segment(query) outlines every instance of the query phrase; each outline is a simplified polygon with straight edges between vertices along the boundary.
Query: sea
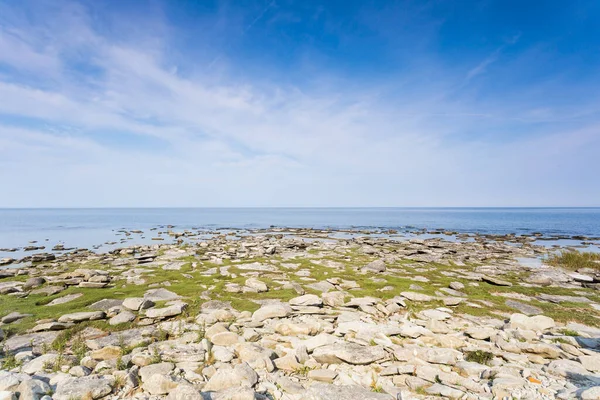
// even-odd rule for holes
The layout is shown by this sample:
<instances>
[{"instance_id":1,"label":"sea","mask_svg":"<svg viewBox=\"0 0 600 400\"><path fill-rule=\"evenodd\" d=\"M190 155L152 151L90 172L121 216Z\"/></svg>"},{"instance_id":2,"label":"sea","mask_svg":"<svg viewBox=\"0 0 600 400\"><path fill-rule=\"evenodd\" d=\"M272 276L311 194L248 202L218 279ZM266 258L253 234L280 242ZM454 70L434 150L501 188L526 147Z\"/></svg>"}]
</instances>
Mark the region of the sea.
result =
<instances>
[{"instance_id":1,"label":"sea","mask_svg":"<svg viewBox=\"0 0 600 400\"><path fill-rule=\"evenodd\" d=\"M271 227L326 228L358 230L373 229L393 229L399 231L400 236L410 237L425 230L432 231L451 231L460 233L501 234L540 234L547 244L579 245L583 242L590 250L597 251L600 239L600 208L118 208L22 209L0 209L0 258L9 257L17 258L31 253L23 250L27 246L43 246L45 250L37 250L32 252L50 251L56 244L62 244L67 248L88 248L103 252L115 247L128 245L166 243L173 239L164 234L162 243L156 241L157 232L191 230L206 231L267 228ZM143 233L128 235L123 231L139 230ZM591 237L591 242L583 238L565 239L574 236ZM446 235L452 240L455 235Z\"/></svg>"}]
</instances>

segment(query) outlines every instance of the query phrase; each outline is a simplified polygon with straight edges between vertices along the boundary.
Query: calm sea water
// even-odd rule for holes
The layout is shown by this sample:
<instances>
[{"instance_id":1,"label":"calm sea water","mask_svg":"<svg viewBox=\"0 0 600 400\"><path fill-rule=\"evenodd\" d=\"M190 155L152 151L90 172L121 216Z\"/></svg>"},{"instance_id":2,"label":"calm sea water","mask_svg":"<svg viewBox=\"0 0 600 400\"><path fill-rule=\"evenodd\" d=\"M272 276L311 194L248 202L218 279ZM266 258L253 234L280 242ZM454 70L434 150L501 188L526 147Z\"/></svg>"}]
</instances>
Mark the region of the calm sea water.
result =
<instances>
[{"instance_id":1,"label":"calm sea water","mask_svg":"<svg viewBox=\"0 0 600 400\"><path fill-rule=\"evenodd\" d=\"M137 229L145 231L145 235L135 235L128 238L128 243L150 243L153 235L149 229L167 225L175 225L174 230L197 228L206 229L229 228L262 228L272 226L286 227L347 228L444 229L472 233L513 233L520 234L540 232L547 236L558 235L579 235L600 237L600 208L188 208L159 208L155 209L0 209L0 248L21 248L34 241L50 250L55 244L63 243L68 247L91 247L109 241L117 241L125 237L117 231L121 229ZM21 254L0 252L0 257Z\"/></svg>"}]
</instances>

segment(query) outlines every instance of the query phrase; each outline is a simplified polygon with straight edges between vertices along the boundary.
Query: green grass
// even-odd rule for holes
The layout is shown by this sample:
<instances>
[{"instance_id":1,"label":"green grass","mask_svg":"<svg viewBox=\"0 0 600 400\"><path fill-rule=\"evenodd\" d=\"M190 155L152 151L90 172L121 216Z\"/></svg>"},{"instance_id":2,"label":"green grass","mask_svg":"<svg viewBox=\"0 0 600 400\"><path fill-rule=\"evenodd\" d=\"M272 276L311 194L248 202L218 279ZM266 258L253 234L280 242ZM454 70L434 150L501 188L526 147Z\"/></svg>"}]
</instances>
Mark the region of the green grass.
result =
<instances>
[{"instance_id":1,"label":"green grass","mask_svg":"<svg viewBox=\"0 0 600 400\"><path fill-rule=\"evenodd\" d=\"M590 268L600 273L600 254L588 252L581 252L573 250L568 251L564 251L557 254L550 255L545 261L550 265L561 267L572 270L577 270L585 268Z\"/></svg>"},{"instance_id":2,"label":"green grass","mask_svg":"<svg viewBox=\"0 0 600 400\"><path fill-rule=\"evenodd\" d=\"M112 281L113 287L99 289L70 287L55 296L30 295L26 299L12 296L0 296L0 316L16 311L35 314L10 325L7 334L12 335L32 328L38 319L55 318L64 314L88 310L89 305L103 299L123 299L129 297L141 297L148 288L163 287L178 294L189 304L181 319L195 318L205 300L200 298L201 293L212 299L229 302L238 311L255 311L260 307L257 300L276 299L286 301L299 295L292 289L283 290L277 281L285 280L298 283L305 288L306 293L322 294L307 287L310 283L333 278L357 282L361 288L349 291L353 297L371 296L385 300L410 290L410 285L416 283L424 289L418 291L431 296L454 280L465 284L463 292L468 295L468 302L475 303L483 301L493 303L493 307L476 308L465 303L453 308L455 312L481 316L499 317L498 313L513 313L517 311L505 305L506 298L491 293L517 293L529 296L533 299L530 304L541 308L545 314L560 322L574 321L600 327L599 313L586 304L572 303L555 304L536 301L535 297L542 293L558 295L581 295L582 291L591 300L600 301L600 295L589 289L571 289L551 287L520 287L519 282L526 281L526 276L516 273L504 275L502 279L512 282L513 287L501 287L482 282L477 286L470 285L470 280L460 279L460 273L474 270L475 265L457 266L453 264L421 263L410 260L401 260L387 266L387 271L381 274L361 273L360 268L376 258L360 252L360 246L325 253L312 250L309 254L322 256L319 261L328 260L342 263L342 268L332 268L317 264L312 257L284 260L279 256L257 257L240 262L224 259L222 265L201 261L195 256L187 256L179 259L185 263L179 272L157 268L142 276L147 283L140 285L127 284L125 280ZM260 272L259 279L268 285L270 291L263 293L230 293L223 290L228 283L244 284L247 278L241 275L250 271L239 269L240 264L256 262L271 265L282 263L300 264L297 270L282 268L275 272ZM134 327L135 323L111 326L105 321L95 321L76 325L78 330L86 326L92 326L108 331L117 331ZM115 270L109 266L91 263L81 264L69 263L56 269L64 272L80 268ZM407 312L416 313L423 309L441 306L441 302L418 303L407 301ZM568 252L552 260L585 259L587 263L593 262L594 257L586 253ZM44 306L53 300L72 293L83 293L81 297L62 305ZM234 277L217 274L205 277L202 273L212 268L226 266ZM78 333L70 330L59 336L57 351L66 346L65 335L73 337ZM304 269L309 270L311 281L298 276L295 272ZM414 282L414 276L425 276L430 282ZM441 271L455 272L458 276L445 276ZM5 280L24 280L26 276L5 278ZM388 291L381 291L386 285L393 288ZM198 266L192 271L194 261Z\"/></svg>"},{"instance_id":3,"label":"green grass","mask_svg":"<svg viewBox=\"0 0 600 400\"><path fill-rule=\"evenodd\" d=\"M465 359L466 361L478 363L484 365L489 365L489 363L493 360L494 356L492 353L480 350L475 350L477 351L472 351L465 353Z\"/></svg>"}]
</instances>

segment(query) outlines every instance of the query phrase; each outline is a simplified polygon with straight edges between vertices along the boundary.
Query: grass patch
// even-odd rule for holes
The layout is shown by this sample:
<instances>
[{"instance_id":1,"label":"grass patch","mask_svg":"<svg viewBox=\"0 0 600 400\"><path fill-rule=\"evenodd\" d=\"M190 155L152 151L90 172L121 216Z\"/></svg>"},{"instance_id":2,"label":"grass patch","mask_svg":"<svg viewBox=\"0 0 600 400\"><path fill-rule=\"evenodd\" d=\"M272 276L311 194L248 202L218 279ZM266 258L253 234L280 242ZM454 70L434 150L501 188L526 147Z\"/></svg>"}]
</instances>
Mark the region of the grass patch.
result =
<instances>
[{"instance_id":1,"label":"grass patch","mask_svg":"<svg viewBox=\"0 0 600 400\"><path fill-rule=\"evenodd\" d=\"M484 365L489 365L489 363L493 360L494 356L492 353L480 350L475 350L477 351L471 351L466 353L465 355L465 359L466 361L478 363Z\"/></svg>"},{"instance_id":2,"label":"grass patch","mask_svg":"<svg viewBox=\"0 0 600 400\"><path fill-rule=\"evenodd\" d=\"M576 270L586 268L590 268L600 273L600 254L589 252L582 252L574 250L570 250L568 251L564 251L557 254L550 255L545 261L547 264L572 270Z\"/></svg>"}]
</instances>

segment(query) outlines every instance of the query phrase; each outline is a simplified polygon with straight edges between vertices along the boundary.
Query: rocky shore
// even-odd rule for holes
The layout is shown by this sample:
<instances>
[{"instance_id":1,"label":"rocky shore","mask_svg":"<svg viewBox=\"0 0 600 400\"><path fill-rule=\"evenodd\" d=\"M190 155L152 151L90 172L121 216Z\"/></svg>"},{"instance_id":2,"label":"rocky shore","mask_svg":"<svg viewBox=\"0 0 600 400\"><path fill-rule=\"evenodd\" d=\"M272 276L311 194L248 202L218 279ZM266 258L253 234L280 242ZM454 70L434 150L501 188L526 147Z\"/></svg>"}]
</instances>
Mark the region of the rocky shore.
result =
<instances>
[{"instance_id":1,"label":"rocky shore","mask_svg":"<svg viewBox=\"0 0 600 400\"><path fill-rule=\"evenodd\" d=\"M202 238L189 233L171 234L178 243L123 247L103 254L81 249L31 254L20 260L1 259L0 278L1 399L198 399L231 400L270 399L294 400L389 399L600 399L600 276L597 269L566 270L546 265L524 265L518 260L543 256L549 251L525 236L472 237L453 242L436 238L399 241L370 230L348 238L341 232L302 229L269 229L249 233L229 232Z\"/></svg>"}]
</instances>

